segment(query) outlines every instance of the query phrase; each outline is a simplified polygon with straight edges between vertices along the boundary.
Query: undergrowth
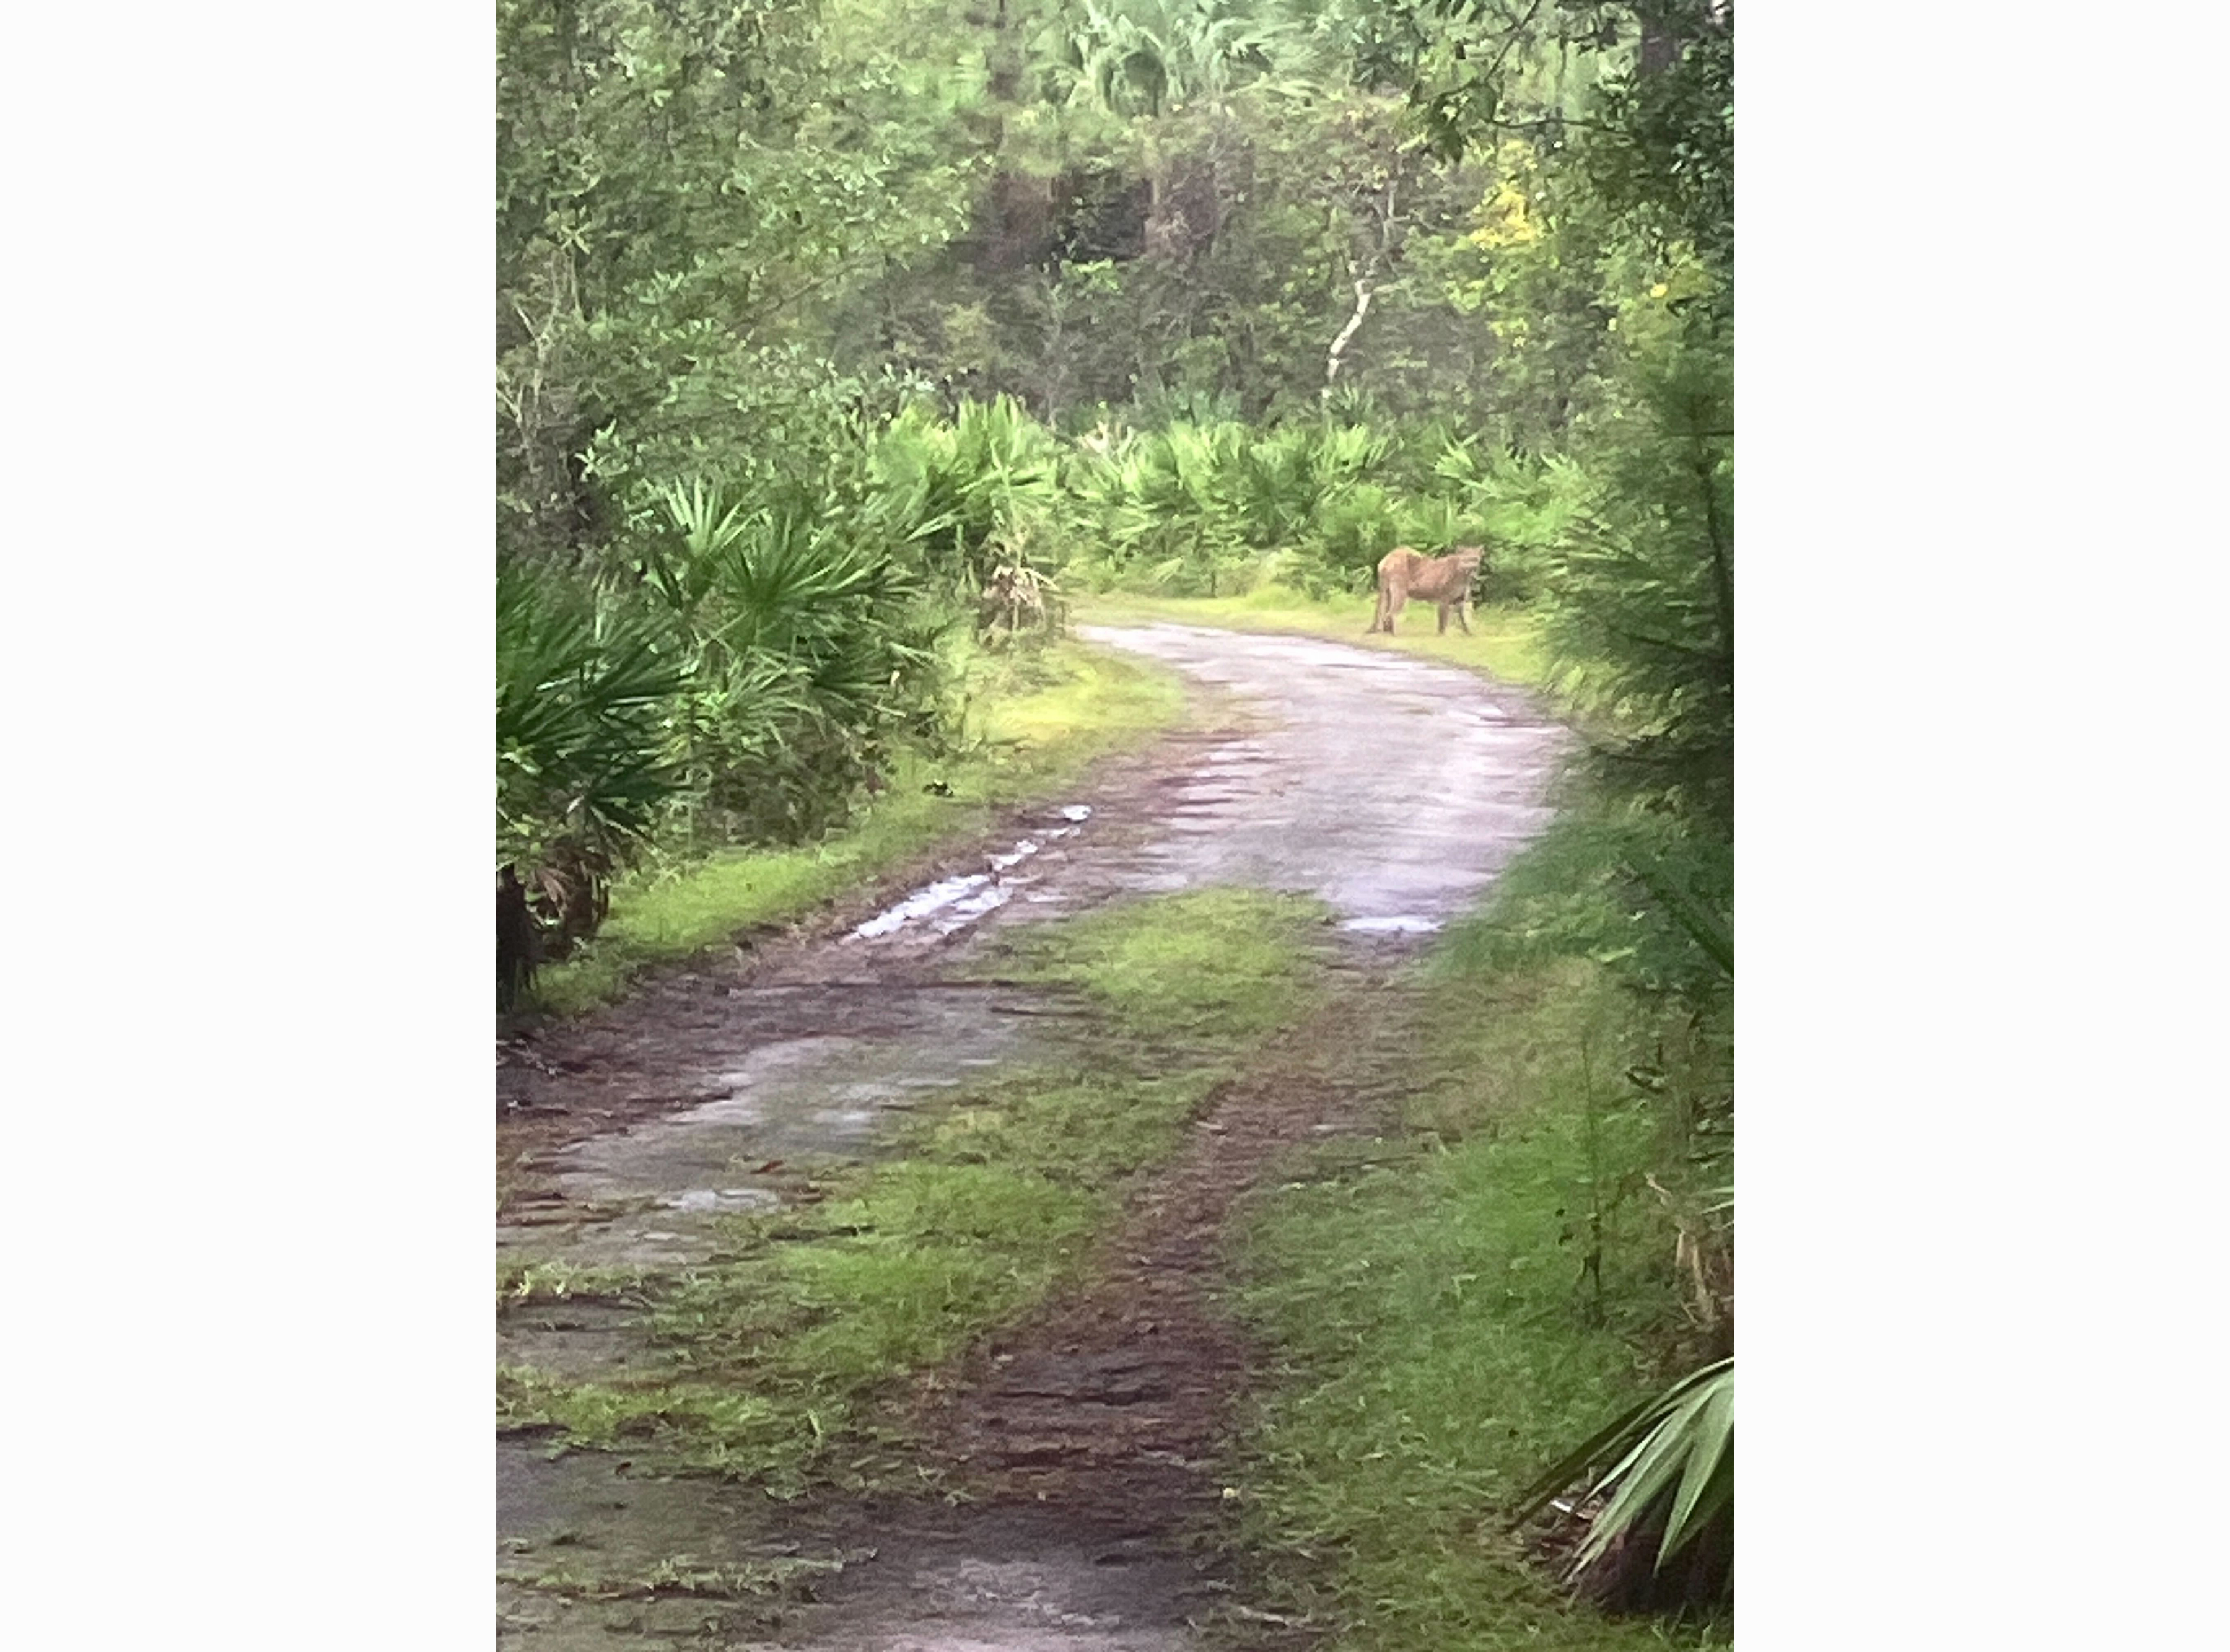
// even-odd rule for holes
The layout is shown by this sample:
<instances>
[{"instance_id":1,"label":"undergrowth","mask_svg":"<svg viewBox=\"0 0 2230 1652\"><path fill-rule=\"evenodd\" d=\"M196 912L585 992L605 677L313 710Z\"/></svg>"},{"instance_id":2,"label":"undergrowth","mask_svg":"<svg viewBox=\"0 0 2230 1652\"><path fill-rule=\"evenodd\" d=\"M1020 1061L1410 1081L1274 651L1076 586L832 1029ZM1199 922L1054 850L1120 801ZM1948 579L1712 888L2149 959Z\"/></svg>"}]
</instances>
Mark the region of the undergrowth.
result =
<instances>
[{"instance_id":1,"label":"undergrowth","mask_svg":"<svg viewBox=\"0 0 2230 1652\"><path fill-rule=\"evenodd\" d=\"M1662 1378L1656 1354L1677 1331L1671 1223L1646 1179L1666 1158L1661 1124L1616 1076L1627 1055L1653 1037L1647 1012L1599 965L1575 958L1492 972L1445 952L1425 989L1434 1000L1428 1081L1406 1105L1403 1123L1415 1153L1357 1171L1328 1151L1260 1204L1234 1243L1234 1307L1266 1346L1275 1379L1257 1399L1229 1472L1240 1490L1244 1541L1265 1568L1264 1589L1280 1613L1334 1631L1325 1646L1371 1652L1439 1652L1450 1647L1605 1649L1709 1641L1714 1633L1611 1620L1572 1603L1505 1521L1518 1494L1545 1466Z\"/></svg>"},{"instance_id":2,"label":"undergrowth","mask_svg":"<svg viewBox=\"0 0 2230 1652\"><path fill-rule=\"evenodd\" d=\"M791 921L840 894L953 842L982 833L1000 809L1057 797L1100 758L1141 744L1183 717L1183 692L1175 674L1146 662L1073 643L979 660L954 748L942 757L915 750L898 753L880 797L859 810L850 824L817 842L788 849L722 851L707 858L653 861L615 884L608 921L577 957L540 971L527 1003L545 1013L572 1014L619 997L642 967L726 944L739 930Z\"/></svg>"},{"instance_id":3,"label":"undergrowth","mask_svg":"<svg viewBox=\"0 0 2230 1652\"><path fill-rule=\"evenodd\" d=\"M810 1204L731 1222L729 1257L650 1281L512 1268L498 1282L506 1302L631 1289L648 1301L653 1362L624 1378L585 1384L517 1366L498 1373L502 1425L553 1429L561 1445L619 1447L683 1468L725 1473L788 1497L821 1482L855 1491L920 1486L895 1417L884 1404L907 1377L937 1369L1081 1272L1095 1236L1115 1216L1126 1178L1170 1154L1217 1084L1276 1032L1305 1016L1318 990L1309 944L1323 920L1314 902L1238 891L1213 891L1125 904L1009 940L996 965L1099 1005L1075 1062L1017 1073L965 1092L912 1123L890 1158L829 1177Z\"/></svg>"}]
</instances>

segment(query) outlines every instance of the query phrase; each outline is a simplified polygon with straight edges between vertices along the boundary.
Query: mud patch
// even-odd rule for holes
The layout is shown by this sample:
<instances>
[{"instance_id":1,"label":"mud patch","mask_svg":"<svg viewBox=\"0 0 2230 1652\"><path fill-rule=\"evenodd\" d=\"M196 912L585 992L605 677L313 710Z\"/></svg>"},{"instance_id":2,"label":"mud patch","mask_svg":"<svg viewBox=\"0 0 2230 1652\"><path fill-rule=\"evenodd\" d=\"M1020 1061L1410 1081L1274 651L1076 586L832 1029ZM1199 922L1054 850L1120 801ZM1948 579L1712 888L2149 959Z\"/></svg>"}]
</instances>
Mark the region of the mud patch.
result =
<instances>
[{"instance_id":1,"label":"mud patch","mask_svg":"<svg viewBox=\"0 0 2230 1652\"><path fill-rule=\"evenodd\" d=\"M647 1309L635 1306L597 1300L525 1303L499 1314L496 1358L499 1366L529 1366L560 1378L584 1380L648 1367L654 1363L647 1338Z\"/></svg>"},{"instance_id":2,"label":"mud patch","mask_svg":"<svg viewBox=\"0 0 2230 1652\"><path fill-rule=\"evenodd\" d=\"M627 1458L591 1451L552 1455L531 1441L499 1442L498 1645L537 1652L612 1652L681 1642L739 1649L809 1646L847 1652L1176 1652L1222 1596L1221 1585L1194 1558L1137 1521L1080 1520L1067 1510L956 1507L940 1503L774 1507L759 1494L712 1481L640 1475Z\"/></svg>"},{"instance_id":3,"label":"mud patch","mask_svg":"<svg viewBox=\"0 0 2230 1652\"><path fill-rule=\"evenodd\" d=\"M856 1652L1176 1652L1190 1644L1189 1627L1212 1610L1221 1590L1196 1563L1137 1523L1080 1520L1068 1512L1036 1509L956 1509L924 1507L886 1513L873 1558L854 1565L821 1593L828 1605L799 1613L780 1643Z\"/></svg>"},{"instance_id":4,"label":"mud patch","mask_svg":"<svg viewBox=\"0 0 2230 1652\"><path fill-rule=\"evenodd\" d=\"M776 1629L863 1552L828 1543L814 1549L772 1531L764 1495L716 1481L639 1475L630 1460L592 1450L553 1454L530 1441L498 1442L497 1644L536 1652L602 1652L680 1642L728 1646Z\"/></svg>"},{"instance_id":5,"label":"mud patch","mask_svg":"<svg viewBox=\"0 0 2230 1652\"><path fill-rule=\"evenodd\" d=\"M1052 992L951 984L870 983L865 990L795 985L753 991L725 1017L726 1048L699 1046L697 1068L642 1086L688 1098L680 1109L587 1136L521 1162L541 1190L529 1221L512 1220L499 1229L499 1254L516 1259L552 1257L597 1267L674 1267L718 1250L724 1217L775 1208L815 1165L872 1158L893 1120L1002 1067L1023 1064L1060 1047L1063 999Z\"/></svg>"}]
</instances>

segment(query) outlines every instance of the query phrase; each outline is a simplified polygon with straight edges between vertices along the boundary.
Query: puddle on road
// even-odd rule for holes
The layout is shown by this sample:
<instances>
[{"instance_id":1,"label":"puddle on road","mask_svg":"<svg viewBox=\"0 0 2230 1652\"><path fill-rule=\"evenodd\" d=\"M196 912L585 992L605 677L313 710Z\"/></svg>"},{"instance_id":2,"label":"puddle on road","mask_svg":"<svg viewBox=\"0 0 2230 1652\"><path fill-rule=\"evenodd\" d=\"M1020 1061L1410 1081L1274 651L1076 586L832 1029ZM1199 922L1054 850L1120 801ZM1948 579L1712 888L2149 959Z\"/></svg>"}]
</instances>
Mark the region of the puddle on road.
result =
<instances>
[{"instance_id":1,"label":"puddle on road","mask_svg":"<svg viewBox=\"0 0 2230 1652\"><path fill-rule=\"evenodd\" d=\"M772 1209L780 1203L779 1195L771 1189L754 1187L712 1189L693 1189L661 1199L660 1203L667 1208L690 1212L716 1211L744 1212Z\"/></svg>"},{"instance_id":2,"label":"puddle on road","mask_svg":"<svg viewBox=\"0 0 2230 1652\"><path fill-rule=\"evenodd\" d=\"M953 875L925 887L858 926L842 939L844 942L876 939L891 935L919 920L934 917L928 928L934 935L948 936L1006 903L1026 880L1006 881L1004 874L1041 851L1049 843L1074 836L1093 812L1088 805L1063 806L1056 816L1067 823L1019 840L1009 851L988 856L989 872Z\"/></svg>"},{"instance_id":3,"label":"puddle on road","mask_svg":"<svg viewBox=\"0 0 2230 1652\"><path fill-rule=\"evenodd\" d=\"M1351 919L1337 926L1341 930L1352 932L1416 934L1434 932L1442 926L1437 920L1401 913L1393 916Z\"/></svg>"},{"instance_id":4,"label":"puddle on road","mask_svg":"<svg viewBox=\"0 0 2230 1652\"><path fill-rule=\"evenodd\" d=\"M854 929L845 939L848 940L873 939L896 932L910 922L951 907L957 908L949 915L963 924L1002 903L1008 896L1003 887L994 883L990 874L972 874L947 878L928 886Z\"/></svg>"}]
</instances>

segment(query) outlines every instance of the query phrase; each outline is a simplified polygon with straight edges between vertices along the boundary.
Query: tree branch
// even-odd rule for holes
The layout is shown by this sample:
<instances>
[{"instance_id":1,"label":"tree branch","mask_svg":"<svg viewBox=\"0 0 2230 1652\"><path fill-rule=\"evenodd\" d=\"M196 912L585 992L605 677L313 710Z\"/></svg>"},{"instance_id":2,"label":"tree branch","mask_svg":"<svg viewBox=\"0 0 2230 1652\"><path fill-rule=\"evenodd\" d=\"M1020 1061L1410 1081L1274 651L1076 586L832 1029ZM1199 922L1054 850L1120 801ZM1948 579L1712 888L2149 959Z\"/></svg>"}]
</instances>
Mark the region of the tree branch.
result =
<instances>
[{"instance_id":1,"label":"tree branch","mask_svg":"<svg viewBox=\"0 0 2230 1652\"><path fill-rule=\"evenodd\" d=\"M1731 650L1723 648L1708 648L1631 629L1607 621L1597 621L1605 631L1625 641L1662 649L1724 667L1731 676L1733 660Z\"/></svg>"}]
</instances>

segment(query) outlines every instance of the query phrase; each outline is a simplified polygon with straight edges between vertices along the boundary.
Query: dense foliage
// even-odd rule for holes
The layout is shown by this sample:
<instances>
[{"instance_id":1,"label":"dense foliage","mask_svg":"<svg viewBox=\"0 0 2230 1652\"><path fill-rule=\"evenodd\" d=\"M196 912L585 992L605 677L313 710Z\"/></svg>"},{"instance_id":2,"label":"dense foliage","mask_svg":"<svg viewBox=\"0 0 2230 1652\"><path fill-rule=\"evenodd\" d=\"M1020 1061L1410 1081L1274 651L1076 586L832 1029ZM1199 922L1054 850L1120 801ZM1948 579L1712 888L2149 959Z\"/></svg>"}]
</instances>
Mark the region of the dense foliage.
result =
<instances>
[{"instance_id":1,"label":"dense foliage","mask_svg":"<svg viewBox=\"0 0 2230 1652\"><path fill-rule=\"evenodd\" d=\"M1665 1109L1702 1358L1731 1341L1731 1225L1711 1191L1731 1180L1733 750L1732 8L1705 0L499 0L497 191L498 872L506 982L595 930L606 879L645 849L810 840L880 784L898 745L952 737L956 670L970 650L1058 619L1060 593L1109 587L1217 596L1266 582L1360 597L1388 548L1486 545L1479 594L1537 614L1590 755L1556 836L1511 881L1492 945L1512 954L1586 952L1715 1056L1672 1086L1650 1050L1630 1051L1629 1073Z\"/></svg>"}]
</instances>

